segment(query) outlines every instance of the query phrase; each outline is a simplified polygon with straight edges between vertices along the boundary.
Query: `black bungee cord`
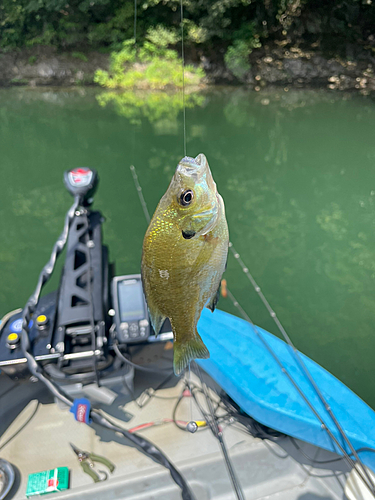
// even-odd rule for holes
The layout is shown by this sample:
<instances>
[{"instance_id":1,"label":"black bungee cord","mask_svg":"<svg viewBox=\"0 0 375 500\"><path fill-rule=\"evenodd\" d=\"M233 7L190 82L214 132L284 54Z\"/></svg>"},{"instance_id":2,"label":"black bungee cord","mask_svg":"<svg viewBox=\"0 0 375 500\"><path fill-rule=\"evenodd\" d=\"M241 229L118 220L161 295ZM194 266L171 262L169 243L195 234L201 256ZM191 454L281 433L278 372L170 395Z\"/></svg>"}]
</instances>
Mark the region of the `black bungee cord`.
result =
<instances>
[{"instance_id":1,"label":"black bungee cord","mask_svg":"<svg viewBox=\"0 0 375 500\"><path fill-rule=\"evenodd\" d=\"M32 315L35 311L39 300L42 289L49 280L53 272L58 257L63 250L66 244L69 232L70 225L81 202L80 196L75 196L73 204L67 213L65 219L64 227L62 232L55 244L48 262L41 271L35 291L30 297L22 313L22 323L21 346L29 368L32 375L42 382L52 394L56 398L62 402L68 407L72 407L73 401L65 394L44 374L43 369L37 362L30 351L29 329L29 325ZM100 414L94 407L90 412L90 416L93 422L105 428L121 434L136 446L141 451L158 463L168 469L173 480L180 487L182 495L182 500L196 500L195 496L184 478L178 470L169 460L160 449L146 439L134 433L131 433L114 424L106 417Z\"/></svg>"}]
</instances>

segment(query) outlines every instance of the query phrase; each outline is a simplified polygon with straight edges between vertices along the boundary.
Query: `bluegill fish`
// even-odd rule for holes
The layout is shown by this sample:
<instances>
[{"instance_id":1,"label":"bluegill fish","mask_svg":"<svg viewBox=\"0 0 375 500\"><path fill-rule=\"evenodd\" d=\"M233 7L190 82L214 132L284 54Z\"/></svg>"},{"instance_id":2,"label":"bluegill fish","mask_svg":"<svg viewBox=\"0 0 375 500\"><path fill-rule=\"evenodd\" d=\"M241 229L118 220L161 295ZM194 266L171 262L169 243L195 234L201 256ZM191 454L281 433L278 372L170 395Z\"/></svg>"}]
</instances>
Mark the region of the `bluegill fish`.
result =
<instances>
[{"instance_id":1,"label":"bluegill fish","mask_svg":"<svg viewBox=\"0 0 375 500\"><path fill-rule=\"evenodd\" d=\"M184 157L179 163L168 188L158 205L144 237L142 259L142 279L151 321L156 334L158 334L166 318L170 319L174 336L174 370L177 375L195 358L209 358L209 353L197 331L197 325L202 309L206 305L213 311L217 302L221 278L226 266L229 238L223 200L218 192L205 155L199 154L196 158Z\"/></svg>"}]
</instances>

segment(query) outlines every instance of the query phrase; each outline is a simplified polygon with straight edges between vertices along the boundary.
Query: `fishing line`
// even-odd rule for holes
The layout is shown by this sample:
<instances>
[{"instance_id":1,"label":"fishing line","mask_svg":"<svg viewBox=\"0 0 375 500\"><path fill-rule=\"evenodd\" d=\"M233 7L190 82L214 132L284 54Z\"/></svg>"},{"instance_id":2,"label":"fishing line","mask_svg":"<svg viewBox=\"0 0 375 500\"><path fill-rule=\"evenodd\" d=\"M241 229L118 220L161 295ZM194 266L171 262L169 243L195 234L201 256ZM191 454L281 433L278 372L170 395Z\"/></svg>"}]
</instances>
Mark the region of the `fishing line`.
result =
<instances>
[{"instance_id":1,"label":"fishing line","mask_svg":"<svg viewBox=\"0 0 375 500\"><path fill-rule=\"evenodd\" d=\"M249 323L253 325L256 333L280 367L283 373L287 375L291 382L321 423L323 429L325 429L332 440L340 450L351 467L355 468L355 462L351 459L349 455L329 429L315 409L284 367L254 324L235 298L228 289L228 293L235 307L239 310L241 314ZM287 342L291 344L294 354L296 350L285 330L278 319L276 314L272 309L262 292L231 242L229 242L229 248L232 253L241 266L243 271L251 282L255 290L259 295L262 301L266 306L271 316L275 321ZM373 483L366 470L365 466L359 458L355 449L353 454L363 470L365 477L364 479L362 472L356 469L362 480L373 496L375 497ZM134 181L139 197L143 209L147 220L150 221L147 206L142 193L142 189L139 184L134 165L131 169ZM337 429L345 440L344 430ZM353 448L351 442L349 447ZM366 481L367 477L369 482Z\"/></svg>"},{"instance_id":2,"label":"fishing line","mask_svg":"<svg viewBox=\"0 0 375 500\"><path fill-rule=\"evenodd\" d=\"M198 424L193 419L192 415L193 411L192 402L193 394L191 386L191 374L190 367L191 363L189 361L188 369L185 370L185 383L189 390L190 396L190 421L187 423L186 430L191 433L195 433L198 429Z\"/></svg>"},{"instance_id":3,"label":"fishing line","mask_svg":"<svg viewBox=\"0 0 375 500\"><path fill-rule=\"evenodd\" d=\"M329 436L339 449L350 466L354 469L356 464L337 439L314 407L310 402L301 389L280 361L256 325L255 325L228 288L227 287L227 292L234 305L240 312L244 319L252 325L256 334L271 355L279 366L281 370L287 377L311 410L320 422L321 424L321 428L326 431ZM362 471L356 468L358 474L361 478L363 482L373 496L375 496L374 494L371 480L367 483L366 479L368 475L366 469L361 460L357 459L363 470L364 476L362 475ZM358 456L356 450L352 455Z\"/></svg>"},{"instance_id":4,"label":"fishing line","mask_svg":"<svg viewBox=\"0 0 375 500\"><path fill-rule=\"evenodd\" d=\"M173 370L163 381L159 383L155 389L151 388L147 389L138 397L137 402L138 406L142 408L153 398L160 399L174 399L178 398L178 396L174 397L167 397L156 395L156 392L169 382L169 380L175 376Z\"/></svg>"},{"instance_id":5,"label":"fishing line","mask_svg":"<svg viewBox=\"0 0 375 500\"><path fill-rule=\"evenodd\" d=\"M204 419L204 422L205 425L200 425L196 422L197 426L202 430L209 428L209 416L200 403L195 393L198 392L204 395L204 393L202 389L193 383L189 388L186 379L185 384L179 396L173 411L173 416L172 420L178 428L184 431L189 432L188 427L189 422L184 421L176 419L176 414L179 406L181 402L186 397L186 389L188 389L190 394L191 389L191 395L199 410ZM227 422L229 413L221 400L220 396L216 394L219 398L218 402L212 399L212 403L216 405L215 413L215 417L219 423ZM216 412L219 408L226 411L226 415L217 416ZM203 422L199 421L200 424L204 423Z\"/></svg>"},{"instance_id":6,"label":"fishing line","mask_svg":"<svg viewBox=\"0 0 375 500\"><path fill-rule=\"evenodd\" d=\"M183 138L184 156L186 156L186 117L185 94L185 67L184 44L184 27L183 6L183 2L184 1L180 0L181 20L181 45L182 53L181 51L182 57L182 90L183 112Z\"/></svg>"},{"instance_id":7,"label":"fishing line","mask_svg":"<svg viewBox=\"0 0 375 500\"><path fill-rule=\"evenodd\" d=\"M133 177L134 183L137 190L140 201L147 221L149 222L150 218L149 214L145 200L143 196L142 189L138 181L135 166L130 166ZM248 321L253 325L252 321L236 300L228 289L228 293L233 303L239 310L244 318ZM266 347L274 358L281 368L283 372L287 373L288 377L291 378L276 356L271 349L267 343ZM314 409L309 402L302 392L295 383L292 378L291 381L301 395L303 397L314 413L316 413ZM339 448L342 449L343 455L347 455L346 451L341 447L340 443L338 443ZM235 252L235 258L238 259L240 255ZM348 457L350 466L354 462L350 460L350 457ZM232 243L228 243L231 250L233 249ZM324 427L327 431L329 433L328 429L323 422ZM244 272L248 272L248 269L244 267ZM319 415L317 413L317 418L321 420ZM174 411L176 411L179 401L178 402ZM192 394L190 385L189 389ZM175 413L173 418L175 421ZM364 479L363 480L369 488ZM262 341L264 339L261 337ZM258 331L256 328L256 332Z\"/></svg>"},{"instance_id":8,"label":"fishing line","mask_svg":"<svg viewBox=\"0 0 375 500\"><path fill-rule=\"evenodd\" d=\"M137 54L137 0L134 0L134 42L135 58ZM133 128L132 139L132 161L135 161L136 143L136 123L132 124L130 119L130 124L131 124ZM130 166L131 171L132 170L132 166Z\"/></svg>"},{"instance_id":9,"label":"fishing line","mask_svg":"<svg viewBox=\"0 0 375 500\"><path fill-rule=\"evenodd\" d=\"M137 0L134 0L134 45L136 48L137 38Z\"/></svg>"},{"instance_id":10,"label":"fishing line","mask_svg":"<svg viewBox=\"0 0 375 500\"><path fill-rule=\"evenodd\" d=\"M196 431L197 428L194 425L195 422L193 420L193 410L192 399L193 397L191 387L191 363L189 360L188 371L188 383L190 394L190 422L193 424L189 427L193 427Z\"/></svg>"},{"instance_id":11,"label":"fishing line","mask_svg":"<svg viewBox=\"0 0 375 500\"><path fill-rule=\"evenodd\" d=\"M193 409L191 387L191 362L189 362L189 381L190 399L190 420L193 421Z\"/></svg>"}]
</instances>

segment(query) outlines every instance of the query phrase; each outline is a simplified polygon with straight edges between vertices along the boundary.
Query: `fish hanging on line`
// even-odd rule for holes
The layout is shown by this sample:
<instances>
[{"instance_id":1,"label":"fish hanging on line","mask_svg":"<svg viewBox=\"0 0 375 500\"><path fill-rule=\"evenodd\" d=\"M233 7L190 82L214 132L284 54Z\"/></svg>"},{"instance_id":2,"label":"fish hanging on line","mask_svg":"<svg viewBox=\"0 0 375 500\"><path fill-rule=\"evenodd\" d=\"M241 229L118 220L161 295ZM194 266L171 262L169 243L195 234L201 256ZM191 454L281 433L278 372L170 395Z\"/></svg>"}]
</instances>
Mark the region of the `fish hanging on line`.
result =
<instances>
[{"instance_id":1,"label":"fish hanging on line","mask_svg":"<svg viewBox=\"0 0 375 500\"><path fill-rule=\"evenodd\" d=\"M219 295L220 281L226 265L229 240L229 236L223 199L218 192L205 155L200 153L196 158L184 157L179 163L168 188L158 205L144 237L142 257L142 281L152 325L157 336L167 316L170 320L174 336L174 371L177 376L195 358L209 358L209 352L197 331L197 324L204 305L214 311Z\"/></svg>"}]
</instances>

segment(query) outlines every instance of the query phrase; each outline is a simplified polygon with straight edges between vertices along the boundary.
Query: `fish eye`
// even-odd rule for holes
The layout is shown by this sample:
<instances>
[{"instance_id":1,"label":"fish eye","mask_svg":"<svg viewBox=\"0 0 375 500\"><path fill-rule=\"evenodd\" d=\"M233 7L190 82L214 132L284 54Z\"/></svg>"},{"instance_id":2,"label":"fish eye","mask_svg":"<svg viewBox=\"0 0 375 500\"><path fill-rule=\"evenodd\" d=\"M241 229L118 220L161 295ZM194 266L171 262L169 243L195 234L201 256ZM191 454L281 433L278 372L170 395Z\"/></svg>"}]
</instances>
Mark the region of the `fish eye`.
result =
<instances>
[{"instance_id":1,"label":"fish eye","mask_svg":"<svg viewBox=\"0 0 375 500\"><path fill-rule=\"evenodd\" d=\"M194 195L193 191L189 189L190 190L185 190L185 191L181 193L180 197L179 202L182 206L186 206L190 205L193 199Z\"/></svg>"}]
</instances>

